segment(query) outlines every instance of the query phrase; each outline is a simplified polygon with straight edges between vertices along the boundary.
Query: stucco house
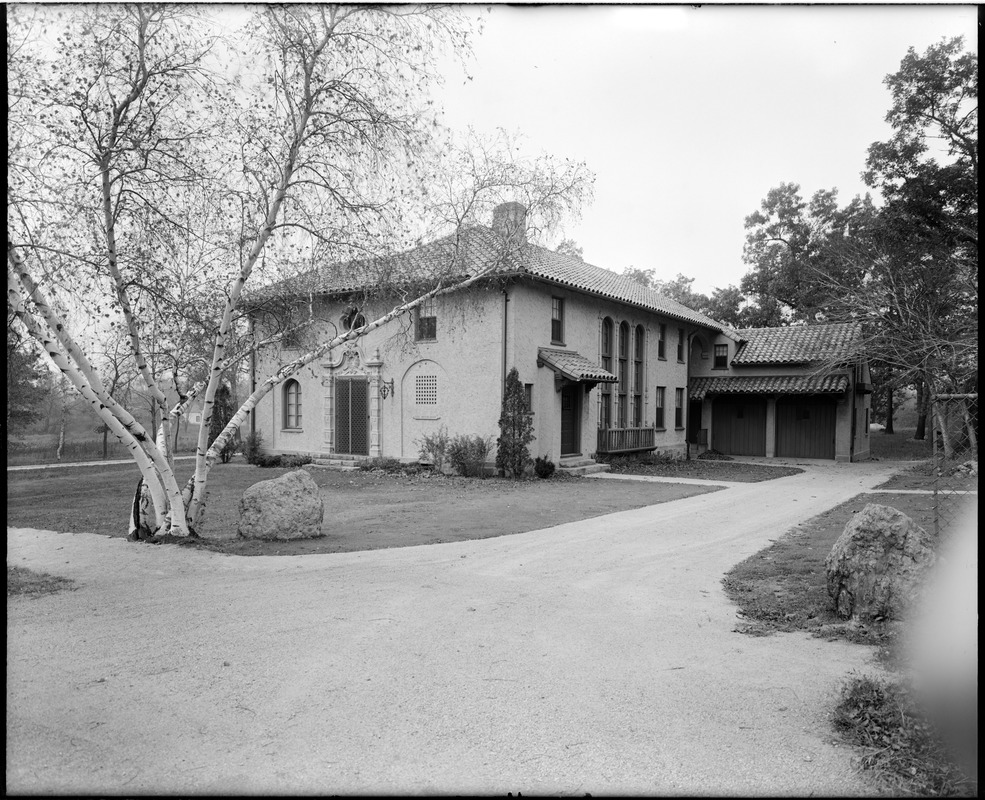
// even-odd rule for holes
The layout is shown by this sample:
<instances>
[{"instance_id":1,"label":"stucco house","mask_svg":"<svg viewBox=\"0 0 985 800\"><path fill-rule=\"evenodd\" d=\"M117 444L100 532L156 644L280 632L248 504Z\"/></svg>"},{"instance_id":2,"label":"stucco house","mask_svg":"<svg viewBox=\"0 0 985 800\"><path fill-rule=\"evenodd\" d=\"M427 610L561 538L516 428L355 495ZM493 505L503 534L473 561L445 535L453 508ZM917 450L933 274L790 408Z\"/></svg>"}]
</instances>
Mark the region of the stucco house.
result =
<instances>
[{"instance_id":1,"label":"stucco house","mask_svg":"<svg viewBox=\"0 0 985 800\"><path fill-rule=\"evenodd\" d=\"M529 450L567 468L582 465L598 456L637 451L696 454L710 447L739 455L797 455L850 460L867 457L867 441L856 435L868 413L868 396L855 390L868 377L863 364L847 364L830 375L814 376L820 362L837 349L808 346L832 338L818 326L737 332L621 275L525 241L523 207L511 202L496 208L491 226L478 226L373 263L373 269L329 268L309 275L307 297L296 299L310 306L325 332L359 326L399 304L401 275L409 285L451 264L456 275L490 274L467 291L437 297L400 319L348 343L278 387L257 405L251 425L262 434L266 451L303 454L344 463L380 456L418 462L421 437L443 427L450 433L497 437L505 373L515 366L526 391L536 437ZM282 359L294 357L300 351L269 349L255 359L253 380L272 373ZM814 445L827 436L831 408L834 412L835 450ZM386 273L388 289L375 291L369 275ZM518 246L504 250L502 242L518 238ZM806 434L815 420L821 424L816 435Z\"/></svg>"}]
</instances>

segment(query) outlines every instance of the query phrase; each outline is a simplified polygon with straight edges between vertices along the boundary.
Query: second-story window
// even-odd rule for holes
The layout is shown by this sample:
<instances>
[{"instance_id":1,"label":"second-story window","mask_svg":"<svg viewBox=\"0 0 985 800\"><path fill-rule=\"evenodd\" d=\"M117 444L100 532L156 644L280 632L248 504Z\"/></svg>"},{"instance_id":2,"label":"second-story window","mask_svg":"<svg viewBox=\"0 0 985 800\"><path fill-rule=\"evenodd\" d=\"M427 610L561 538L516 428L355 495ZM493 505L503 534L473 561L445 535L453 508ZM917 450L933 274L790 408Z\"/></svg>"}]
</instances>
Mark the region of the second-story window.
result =
<instances>
[{"instance_id":1,"label":"second-story window","mask_svg":"<svg viewBox=\"0 0 985 800\"><path fill-rule=\"evenodd\" d=\"M551 337L552 343L559 344L564 344L564 298L552 297L552 308Z\"/></svg>"},{"instance_id":2,"label":"second-story window","mask_svg":"<svg viewBox=\"0 0 985 800\"><path fill-rule=\"evenodd\" d=\"M602 322L601 351L601 365L604 370L611 373L612 369L614 324L611 318L605 317ZM612 427L612 383L605 382L600 385L600 426L605 429Z\"/></svg>"},{"instance_id":3,"label":"second-story window","mask_svg":"<svg viewBox=\"0 0 985 800\"><path fill-rule=\"evenodd\" d=\"M620 324L619 331L618 354L618 424L619 428L625 428L628 423L628 364L630 329L628 324L624 321Z\"/></svg>"},{"instance_id":4,"label":"second-story window","mask_svg":"<svg viewBox=\"0 0 985 800\"><path fill-rule=\"evenodd\" d=\"M684 328L678 328L677 357L678 362L684 362L685 342L685 332Z\"/></svg>"},{"instance_id":5,"label":"second-story window","mask_svg":"<svg viewBox=\"0 0 985 800\"><path fill-rule=\"evenodd\" d=\"M659 333L657 347L657 355L659 359L665 359L666 355L665 351L666 345L666 324L659 324Z\"/></svg>"},{"instance_id":6,"label":"second-story window","mask_svg":"<svg viewBox=\"0 0 985 800\"><path fill-rule=\"evenodd\" d=\"M415 340L421 341L436 340L436 314L433 303L433 299L429 299L416 308L415 331Z\"/></svg>"},{"instance_id":7,"label":"second-story window","mask_svg":"<svg viewBox=\"0 0 985 800\"><path fill-rule=\"evenodd\" d=\"M726 369L728 365L728 344L716 344L714 347L714 369Z\"/></svg>"},{"instance_id":8,"label":"second-story window","mask_svg":"<svg viewBox=\"0 0 985 800\"><path fill-rule=\"evenodd\" d=\"M633 427L641 427L643 423L643 381L645 334L645 330L640 324L635 327L634 348L633 396Z\"/></svg>"}]
</instances>

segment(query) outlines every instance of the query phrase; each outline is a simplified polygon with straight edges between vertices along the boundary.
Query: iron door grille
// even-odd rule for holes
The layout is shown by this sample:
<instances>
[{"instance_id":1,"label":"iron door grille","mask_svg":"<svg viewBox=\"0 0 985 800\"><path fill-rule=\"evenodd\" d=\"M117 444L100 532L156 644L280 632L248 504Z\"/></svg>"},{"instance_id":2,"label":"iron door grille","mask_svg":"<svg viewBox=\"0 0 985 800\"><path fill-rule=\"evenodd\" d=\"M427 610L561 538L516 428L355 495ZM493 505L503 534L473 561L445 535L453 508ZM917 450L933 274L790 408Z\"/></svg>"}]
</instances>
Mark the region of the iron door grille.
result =
<instances>
[{"instance_id":1,"label":"iron door grille","mask_svg":"<svg viewBox=\"0 0 985 800\"><path fill-rule=\"evenodd\" d=\"M335 451L341 454L368 455L368 381L364 378L340 378L336 380L335 405Z\"/></svg>"}]
</instances>

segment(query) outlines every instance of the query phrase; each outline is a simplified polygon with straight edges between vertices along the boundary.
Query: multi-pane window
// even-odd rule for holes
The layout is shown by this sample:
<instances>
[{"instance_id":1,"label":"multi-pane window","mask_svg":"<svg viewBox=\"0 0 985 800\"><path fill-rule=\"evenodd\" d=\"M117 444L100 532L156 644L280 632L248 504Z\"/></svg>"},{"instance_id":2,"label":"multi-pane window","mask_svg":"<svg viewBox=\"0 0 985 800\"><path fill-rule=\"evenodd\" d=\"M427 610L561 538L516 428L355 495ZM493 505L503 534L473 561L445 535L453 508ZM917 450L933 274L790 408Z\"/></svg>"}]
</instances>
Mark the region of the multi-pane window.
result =
<instances>
[{"instance_id":1,"label":"multi-pane window","mask_svg":"<svg viewBox=\"0 0 985 800\"><path fill-rule=\"evenodd\" d=\"M552 343L560 344L564 344L564 298L552 297L552 310L551 333Z\"/></svg>"},{"instance_id":2,"label":"multi-pane window","mask_svg":"<svg viewBox=\"0 0 985 800\"><path fill-rule=\"evenodd\" d=\"M527 383L524 386L524 394L526 410L529 413L533 414L533 402L532 398L533 392L533 384Z\"/></svg>"},{"instance_id":3,"label":"multi-pane window","mask_svg":"<svg viewBox=\"0 0 985 800\"><path fill-rule=\"evenodd\" d=\"M618 355L618 427L623 428L627 427L628 417L628 365L630 329L624 320L620 325L619 330Z\"/></svg>"},{"instance_id":4,"label":"multi-pane window","mask_svg":"<svg viewBox=\"0 0 985 800\"><path fill-rule=\"evenodd\" d=\"M685 332L684 328L678 328L677 357L678 362L684 362L685 342Z\"/></svg>"},{"instance_id":5,"label":"multi-pane window","mask_svg":"<svg viewBox=\"0 0 985 800\"><path fill-rule=\"evenodd\" d=\"M639 324L635 329L634 346L633 398L633 427L641 427L643 423L643 372L645 337L645 329Z\"/></svg>"},{"instance_id":6,"label":"multi-pane window","mask_svg":"<svg viewBox=\"0 0 985 800\"><path fill-rule=\"evenodd\" d=\"M655 406L656 410L655 421L655 427L662 430L665 426L664 419L665 393L665 387L657 386L655 390Z\"/></svg>"},{"instance_id":7,"label":"multi-pane window","mask_svg":"<svg viewBox=\"0 0 985 800\"><path fill-rule=\"evenodd\" d=\"M666 333L666 324L659 324L659 330L657 354L659 359L665 359Z\"/></svg>"},{"instance_id":8,"label":"multi-pane window","mask_svg":"<svg viewBox=\"0 0 985 800\"><path fill-rule=\"evenodd\" d=\"M301 415L301 387L297 380L291 379L286 382L283 389L283 427L286 429L297 429L301 427L302 416Z\"/></svg>"},{"instance_id":9,"label":"multi-pane window","mask_svg":"<svg viewBox=\"0 0 985 800\"><path fill-rule=\"evenodd\" d=\"M714 347L714 369L725 369L728 365L728 344L716 344Z\"/></svg>"},{"instance_id":10,"label":"multi-pane window","mask_svg":"<svg viewBox=\"0 0 985 800\"><path fill-rule=\"evenodd\" d=\"M612 369L614 325L611 318L605 317L602 322L601 353L601 365L604 370L611 373ZM612 388L610 383L602 383L600 391L600 427L609 429L612 425Z\"/></svg>"},{"instance_id":11,"label":"multi-pane window","mask_svg":"<svg viewBox=\"0 0 985 800\"><path fill-rule=\"evenodd\" d=\"M679 429L683 427L683 416L684 394L684 388L677 388L675 391L675 427Z\"/></svg>"},{"instance_id":12,"label":"multi-pane window","mask_svg":"<svg viewBox=\"0 0 985 800\"><path fill-rule=\"evenodd\" d=\"M436 340L436 312L434 311L433 298L426 301L416 308L415 323L415 339L419 341Z\"/></svg>"}]
</instances>

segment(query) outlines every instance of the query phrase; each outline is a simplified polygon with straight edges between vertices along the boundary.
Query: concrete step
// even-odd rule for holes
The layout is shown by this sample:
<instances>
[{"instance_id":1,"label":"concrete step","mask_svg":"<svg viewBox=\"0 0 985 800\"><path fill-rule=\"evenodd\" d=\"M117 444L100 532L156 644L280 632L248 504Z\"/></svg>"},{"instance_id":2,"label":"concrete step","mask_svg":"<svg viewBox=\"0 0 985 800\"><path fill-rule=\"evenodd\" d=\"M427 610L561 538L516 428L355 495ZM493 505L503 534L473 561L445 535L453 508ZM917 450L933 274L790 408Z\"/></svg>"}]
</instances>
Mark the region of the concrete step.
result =
<instances>
[{"instance_id":1,"label":"concrete step","mask_svg":"<svg viewBox=\"0 0 985 800\"><path fill-rule=\"evenodd\" d=\"M315 457L312 461L312 466L324 467L344 471L352 471L357 469L357 460L342 459L326 457Z\"/></svg>"},{"instance_id":2,"label":"concrete step","mask_svg":"<svg viewBox=\"0 0 985 800\"><path fill-rule=\"evenodd\" d=\"M611 467L607 464L597 463L590 459L580 459L575 462L562 462L557 466L558 471L571 475L584 475L604 472L608 472Z\"/></svg>"}]
</instances>

